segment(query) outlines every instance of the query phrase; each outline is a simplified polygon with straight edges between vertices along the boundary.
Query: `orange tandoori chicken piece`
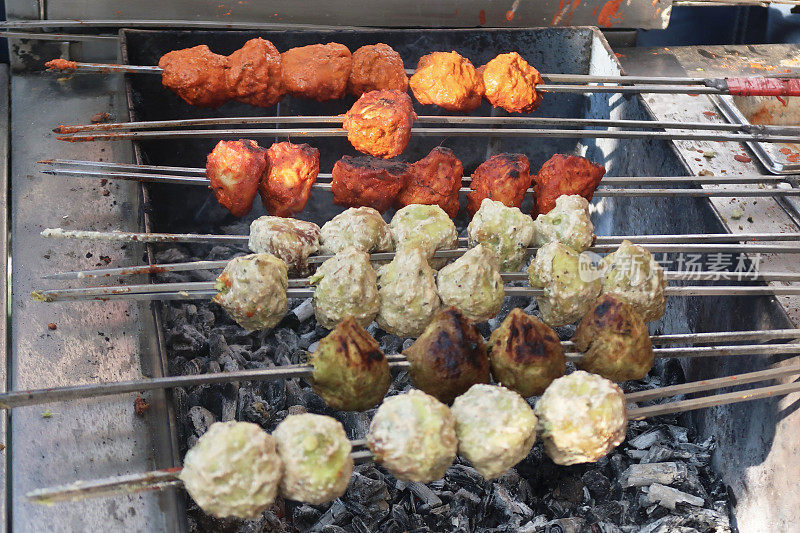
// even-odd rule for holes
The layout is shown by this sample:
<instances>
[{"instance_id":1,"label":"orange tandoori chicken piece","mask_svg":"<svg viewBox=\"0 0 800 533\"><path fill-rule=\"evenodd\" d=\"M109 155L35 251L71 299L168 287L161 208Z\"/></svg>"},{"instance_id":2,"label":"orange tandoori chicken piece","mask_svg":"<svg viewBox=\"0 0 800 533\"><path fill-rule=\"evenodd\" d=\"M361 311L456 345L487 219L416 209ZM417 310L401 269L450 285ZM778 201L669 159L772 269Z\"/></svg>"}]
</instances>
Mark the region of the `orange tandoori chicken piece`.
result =
<instances>
[{"instance_id":1,"label":"orange tandoori chicken piece","mask_svg":"<svg viewBox=\"0 0 800 533\"><path fill-rule=\"evenodd\" d=\"M285 91L295 97L307 98L322 101L343 98L350 75L352 63L352 57L348 47L338 43L312 45L290 49L282 54L282 81Z\"/></svg>"},{"instance_id":2,"label":"orange tandoori chicken piece","mask_svg":"<svg viewBox=\"0 0 800 533\"><path fill-rule=\"evenodd\" d=\"M538 71L530 65L516 52L501 54L490 61L480 69L485 90L484 96L495 107L500 107L511 113L530 112L536 109L541 103L542 95L536 89L536 85L544 83Z\"/></svg>"},{"instance_id":3,"label":"orange tandoori chicken piece","mask_svg":"<svg viewBox=\"0 0 800 533\"><path fill-rule=\"evenodd\" d=\"M226 73L226 80L231 98L239 102L260 107L270 107L279 102L283 95L281 76L281 55L275 46L270 41L259 38L248 40L243 47L228 56L229 67Z\"/></svg>"},{"instance_id":4,"label":"orange tandoori chicken piece","mask_svg":"<svg viewBox=\"0 0 800 533\"><path fill-rule=\"evenodd\" d=\"M484 89L482 79L470 61L454 52L434 52L420 58L415 72L410 79L410 85L415 98L422 104L435 104L447 110L469 112L480 106Z\"/></svg>"},{"instance_id":5,"label":"orange tandoori chicken piece","mask_svg":"<svg viewBox=\"0 0 800 533\"><path fill-rule=\"evenodd\" d=\"M347 89L350 94L357 96L374 90L397 90L405 93L408 88L408 78L405 72L402 58L394 49L383 43L359 47L352 55L352 66Z\"/></svg>"},{"instance_id":6,"label":"orange tandoori chicken piece","mask_svg":"<svg viewBox=\"0 0 800 533\"><path fill-rule=\"evenodd\" d=\"M364 93L344 116L343 126L348 132L347 136L353 147L360 151L376 157L391 158L401 154L410 140L412 123L417 119L411 99L407 93L394 90L383 90Z\"/></svg>"},{"instance_id":7,"label":"orange tandoori chicken piece","mask_svg":"<svg viewBox=\"0 0 800 533\"><path fill-rule=\"evenodd\" d=\"M535 203L531 214L534 218L539 214L546 214L555 207L556 199L562 195L579 195L591 201L594 192L606 171L604 167L580 156L556 154L544 163L534 179L534 189Z\"/></svg>"},{"instance_id":8,"label":"orange tandoori chicken piece","mask_svg":"<svg viewBox=\"0 0 800 533\"><path fill-rule=\"evenodd\" d=\"M410 177L410 166L406 163L395 160L384 160L366 156L358 157L344 156L333 166L331 187L335 204L346 207L371 207L382 213L393 205L398 194L408 181Z\"/></svg>"},{"instance_id":9,"label":"orange tandoori chicken piece","mask_svg":"<svg viewBox=\"0 0 800 533\"><path fill-rule=\"evenodd\" d=\"M226 80L226 72L228 68L228 57L213 53L206 45L199 45L191 48L171 51L160 58L158 66L162 69L162 85L172 90L187 103L194 106L216 108L226 102L231 97Z\"/></svg>"},{"instance_id":10,"label":"orange tandoori chicken piece","mask_svg":"<svg viewBox=\"0 0 800 533\"><path fill-rule=\"evenodd\" d=\"M267 167L258 188L264 206L272 216L289 217L302 211L308 200L311 188L315 181L319 172L319 150L306 144L295 144L288 142L280 142L272 145L267 151Z\"/></svg>"},{"instance_id":11,"label":"orange tandoori chicken piece","mask_svg":"<svg viewBox=\"0 0 800 533\"><path fill-rule=\"evenodd\" d=\"M529 162L527 157L523 154L503 153L491 157L476 168L473 173L470 186L472 190L467 196L467 209L471 217L479 210L482 201L486 198L501 202L505 205L511 207L520 207L524 196L531 183L533 178L530 174Z\"/></svg>"},{"instance_id":12,"label":"orange tandoori chicken piece","mask_svg":"<svg viewBox=\"0 0 800 533\"><path fill-rule=\"evenodd\" d=\"M461 161L456 158L450 149L442 147L436 147L425 157L410 166L410 178L407 184L400 192L397 197L396 204L398 208L413 204L439 205L452 219L457 215L459 208L459 190L461 186L463 174L463 167Z\"/></svg>"},{"instance_id":13,"label":"orange tandoori chicken piece","mask_svg":"<svg viewBox=\"0 0 800 533\"><path fill-rule=\"evenodd\" d=\"M227 141L223 140L219 142L207 157L206 176L210 182L210 186L220 204L228 209L234 216L241 217L250 212L263 173L267 166L266 150L262 148L253 140L245 140Z\"/></svg>"}]
</instances>

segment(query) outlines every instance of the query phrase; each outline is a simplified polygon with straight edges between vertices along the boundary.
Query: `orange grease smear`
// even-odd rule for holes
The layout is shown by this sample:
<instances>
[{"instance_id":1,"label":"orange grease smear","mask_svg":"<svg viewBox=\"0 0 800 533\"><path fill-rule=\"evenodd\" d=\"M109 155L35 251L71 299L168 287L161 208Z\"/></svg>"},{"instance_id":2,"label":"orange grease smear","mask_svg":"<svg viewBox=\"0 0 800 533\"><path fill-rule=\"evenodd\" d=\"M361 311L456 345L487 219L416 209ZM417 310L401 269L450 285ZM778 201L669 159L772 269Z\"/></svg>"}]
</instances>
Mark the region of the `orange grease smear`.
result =
<instances>
[{"instance_id":1,"label":"orange grease smear","mask_svg":"<svg viewBox=\"0 0 800 533\"><path fill-rule=\"evenodd\" d=\"M618 10L623 0L608 0L601 9L598 18L598 25L605 27L612 27L614 23L618 23L624 20L624 15L619 13Z\"/></svg>"},{"instance_id":2,"label":"orange grease smear","mask_svg":"<svg viewBox=\"0 0 800 533\"><path fill-rule=\"evenodd\" d=\"M513 20L515 15L514 11L510 10L506 12L505 17L509 22Z\"/></svg>"},{"instance_id":3,"label":"orange grease smear","mask_svg":"<svg viewBox=\"0 0 800 533\"><path fill-rule=\"evenodd\" d=\"M479 13L479 21L480 25L485 25L486 23L486 15L485 10L480 10Z\"/></svg>"}]
</instances>

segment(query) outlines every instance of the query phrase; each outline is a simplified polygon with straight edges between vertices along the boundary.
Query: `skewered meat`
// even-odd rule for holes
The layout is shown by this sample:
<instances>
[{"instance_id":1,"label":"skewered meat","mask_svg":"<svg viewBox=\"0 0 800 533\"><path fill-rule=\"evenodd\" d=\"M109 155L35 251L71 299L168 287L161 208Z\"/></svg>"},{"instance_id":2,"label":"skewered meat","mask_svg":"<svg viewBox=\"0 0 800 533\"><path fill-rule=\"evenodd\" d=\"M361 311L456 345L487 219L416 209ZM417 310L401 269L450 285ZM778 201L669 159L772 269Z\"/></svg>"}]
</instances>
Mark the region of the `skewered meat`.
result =
<instances>
[{"instance_id":1,"label":"skewered meat","mask_svg":"<svg viewBox=\"0 0 800 533\"><path fill-rule=\"evenodd\" d=\"M269 253L283 260L291 270L301 275L305 275L309 272L308 257L319 250L320 228L314 223L295 219L267 216L262 216L253 221L250 226L249 245L250 250L256 253Z\"/></svg>"},{"instance_id":2,"label":"skewered meat","mask_svg":"<svg viewBox=\"0 0 800 533\"><path fill-rule=\"evenodd\" d=\"M215 288L218 292L213 301L218 304L240 325L249 331L268 330L277 325L287 312L288 269L285 262L270 254L259 253L236 257L231 260L217 279Z\"/></svg>"},{"instance_id":3,"label":"skewered meat","mask_svg":"<svg viewBox=\"0 0 800 533\"><path fill-rule=\"evenodd\" d=\"M226 73L226 83L230 94L230 98L236 101L254 106L268 108L279 102L283 96L283 90L281 78L281 56L278 50L270 41L259 38L248 40L243 47L228 56L228 69Z\"/></svg>"},{"instance_id":4,"label":"skewered meat","mask_svg":"<svg viewBox=\"0 0 800 533\"><path fill-rule=\"evenodd\" d=\"M489 198L500 202L509 207L520 207L527 190L531 185L533 178L530 173L528 158L522 154L503 153L492 156L477 167L473 173L470 187L472 191L467 194L467 209L471 216L479 209L484 198Z\"/></svg>"},{"instance_id":5,"label":"skewered meat","mask_svg":"<svg viewBox=\"0 0 800 533\"><path fill-rule=\"evenodd\" d=\"M186 454L180 478L192 498L205 512L219 518L232 517L251 519L258 517L275 499L281 478L282 462L276 450L274 439L254 423L229 421L213 423Z\"/></svg>"},{"instance_id":6,"label":"skewered meat","mask_svg":"<svg viewBox=\"0 0 800 533\"><path fill-rule=\"evenodd\" d=\"M404 188L410 178L410 168L408 164L395 160L388 161L371 157L354 157L345 155L335 163L332 172L331 190L333 194L333 200L335 204L346 207L370 207L382 213L389 209L393 205L400 190Z\"/></svg>"},{"instance_id":7,"label":"skewered meat","mask_svg":"<svg viewBox=\"0 0 800 533\"><path fill-rule=\"evenodd\" d=\"M352 68L348 82L348 92L356 97L371 91L382 90L394 90L406 92L408 88L408 78L405 72L402 58L394 49L383 43L359 47L352 55Z\"/></svg>"},{"instance_id":8,"label":"skewered meat","mask_svg":"<svg viewBox=\"0 0 800 533\"><path fill-rule=\"evenodd\" d=\"M552 329L535 317L529 315L516 307L492 334L489 341L489 354L493 377L496 381L526 397L540 395L553 380L564 375L566 370L566 361L564 351L557 335Z\"/></svg>"},{"instance_id":9,"label":"skewered meat","mask_svg":"<svg viewBox=\"0 0 800 533\"><path fill-rule=\"evenodd\" d=\"M602 294L609 294L615 296L631 306L641 317L646 322L657 320L663 316L666 304L664 292L666 285L663 269L648 250L629 241L624 240L616 251L610 254L603 259L600 266L604 276L602 288Z\"/></svg>"},{"instance_id":10,"label":"skewered meat","mask_svg":"<svg viewBox=\"0 0 800 533\"><path fill-rule=\"evenodd\" d=\"M550 242L561 242L576 251L581 252L589 248L594 240L594 227L590 218L588 201L580 195L562 195L557 198L553 209L546 214L539 214L533 223L535 235L533 241L538 247Z\"/></svg>"},{"instance_id":11,"label":"skewered meat","mask_svg":"<svg viewBox=\"0 0 800 533\"><path fill-rule=\"evenodd\" d=\"M618 386L607 379L579 370L556 380L548 387L536 405L535 412L538 418L538 427L547 454L556 464L567 465L597 461L621 443L625 437L627 421L625 398Z\"/></svg>"},{"instance_id":12,"label":"skewered meat","mask_svg":"<svg viewBox=\"0 0 800 533\"><path fill-rule=\"evenodd\" d=\"M585 353L576 365L580 369L597 374L614 381L624 381L632 379L642 379L653 366L654 356L647 326L635 310L625 302L611 295L602 295L589 312L580 322L572 339L578 350Z\"/></svg>"},{"instance_id":13,"label":"skewered meat","mask_svg":"<svg viewBox=\"0 0 800 533\"><path fill-rule=\"evenodd\" d=\"M409 392L386 398L377 411L371 423L367 438L367 445L374 455L377 462L383 466L396 478L400 480L426 483L443 477L448 467L452 464L457 452L457 440L455 432L455 420L448 407L431 396L417 390L410 390Z\"/></svg>"},{"instance_id":14,"label":"skewered meat","mask_svg":"<svg viewBox=\"0 0 800 533\"><path fill-rule=\"evenodd\" d=\"M434 52L420 58L415 72L410 79L410 86L415 97L422 105L435 104L447 110L469 112L480 106L484 89L482 79L470 61L454 51L450 52Z\"/></svg>"},{"instance_id":15,"label":"skewered meat","mask_svg":"<svg viewBox=\"0 0 800 533\"><path fill-rule=\"evenodd\" d=\"M528 403L520 395L501 386L482 384L475 384L465 393L455 399L451 411L456 421L456 428L459 455L469 460L475 469L486 479L493 479L501 476L527 456L536 440L536 428L537 418Z\"/></svg>"},{"instance_id":16,"label":"skewered meat","mask_svg":"<svg viewBox=\"0 0 800 533\"><path fill-rule=\"evenodd\" d=\"M605 168L583 157L561 154L555 154L548 161L544 163L534 179L534 190L535 204L531 215L545 214L554 208L556 200L559 196L577 194L591 201L594 192L605 173Z\"/></svg>"},{"instance_id":17,"label":"skewered meat","mask_svg":"<svg viewBox=\"0 0 800 533\"><path fill-rule=\"evenodd\" d=\"M452 220L439 206L414 204L404 207L396 212L390 223L390 227L396 248L399 250L405 247L418 247L424 253L432 268L437 269L446 264L447 259L434 259L433 255L438 250L455 248L458 237L458 233Z\"/></svg>"},{"instance_id":18,"label":"skewered meat","mask_svg":"<svg viewBox=\"0 0 800 533\"><path fill-rule=\"evenodd\" d=\"M364 328L379 314L380 300L377 283L377 276L370 262L368 254L350 246L324 262L310 278L311 284L316 286L313 297L313 304L317 323L330 330L350 314Z\"/></svg>"},{"instance_id":19,"label":"skewered meat","mask_svg":"<svg viewBox=\"0 0 800 533\"><path fill-rule=\"evenodd\" d=\"M400 207L416 204L439 205L451 219L457 215L459 208L459 200L458 195L462 180L463 168L461 161L456 158L450 149L442 147L436 147L425 157L410 166L410 178L406 185L397 196L396 205Z\"/></svg>"},{"instance_id":20,"label":"skewered meat","mask_svg":"<svg viewBox=\"0 0 800 533\"><path fill-rule=\"evenodd\" d=\"M496 56L482 68L482 77L485 90L484 96L495 107L500 107L511 113L530 113L541 104L542 96L536 89L536 85L544 82L538 71L524 60L516 51Z\"/></svg>"},{"instance_id":21,"label":"skewered meat","mask_svg":"<svg viewBox=\"0 0 800 533\"><path fill-rule=\"evenodd\" d=\"M316 179L319 172L319 151L306 144L293 144L289 142L280 142L272 145L267 151L268 166L259 185L259 192L264 206L270 214L283 217L288 217L300 212L304 209L310 195L310 190Z\"/></svg>"},{"instance_id":22,"label":"skewered meat","mask_svg":"<svg viewBox=\"0 0 800 533\"><path fill-rule=\"evenodd\" d=\"M494 252L479 244L470 249L450 265L443 267L439 272L437 279L438 291L444 305L455 306L468 318L476 322L484 322L495 316L499 311L505 294L503 281L499 273L499 263Z\"/></svg>"},{"instance_id":23,"label":"skewered meat","mask_svg":"<svg viewBox=\"0 0 800 533\"><path fill-rule=\"evenodd\" d=\"M530 216L523 213L516 207L507 207L500 202L486 198L468 226L467 230L470 247L480 243L495 254L500 262L500 270L505 271L518 271L524 262L527 249L530 245L534 235L534 223Z\"/></svg>"},{"instance_id":24,"label":"skewered meat","mask_svg":"<svg viewBox=\"0 0 800 533\"><path fill-rule=\"evenodd\" d=\"M343 495L351 478L353 467L353 461L350 455L352 447L341 423L334 418L315 414L306 413L287 416L276 428L273 434L283 465L283 473L280 484L281 495L286 498L315 505L319 505L333 500Z\"/></svg>"},{"instance_id":25,"label":"skewered meat","mask_svg":"<svg viewBox=\"0 0 800 533\"><path fill-rule=\"evenodd\" d=\"M436 287L435 272L429 265L425 255L419 248L407 247L397 252L392 262L379 270L379 290L381 298L381 307L376 320L379 326L387 332L402 337L415 337L421 334L441 307L441 302Z\"/></svg>"},{"instance_id":26,"label":"skewered meat","mask_svg":"<svg viewBox=\"0 0 800 533\"><path fill-rule=\"evenodd\" d=\"M320 341L316 350L310 354L308 363L314 368L310 382L315 392L333 409L348 411L364 411L379 404L387 392L391 383L391 377L388 362L375 339L360 326L352 316L348 316Z\"/></svg>"},{"instance_id":27,"label":"skewered meat","mask_svg":"<svg viewBox=\"0 0 800 533\"><path fill-rule=\"evenodd\" d=\"M219 141L211 153L207 155L206 176L210 182L210 186L218 202L235 216L240 217L244 216L250 212L263 173L267 166L267 151L260 147L255 141L243 139L234 141Z\"/></svg>"},{"instance_id":28,"label":"skewered meat","mask_svg":"<svg viewBox=\"0 0 800 533\"><path fill-rule=\"evenodd\" d=\"M289 49L282 54L282 84L287 93L293 96L323 101L342 98L345 93L352 66L352 56L347 47L338 43L317 44Z\"/></svg>"},{"instance_id":29,"label":"skewered meat","mask_svg":"<svg viewBox=\"0 0 800 533\"><path fill-rule=\"evenodd\" d=\"M476 383L489 383L490 379L489 363L483 338L475 325L456 308L450 306L437 314L417 340L403 352L410 364L409 372L414 386L446 403L450 403Z\"/></svg>"},{"instance_id":30,"label":"skewered meat","mask_svg":"<svg viewBox=\"0 0 800 533\"><path fill-rule=\"evenodd\" d=\"M202 107L217 108L230 98L230 92L226 83L228 66L228 57L213 53L205 44L181 50L171 51L161 57L158 64L162 70L162 85L174 91L178 96L191 105Z\"/></svg>"},{"instance_id":31,"label":"skewered meat","mask_svg":"<svg viewBox=\"0 0 800 533\"><path fill-rule=\"evenodd\" d=\"M335 254L349 247L353 247L359 250L369 253L393 251L394 247L389 226L377 211L368 207L347 209L323 225L321 232L321 251L326 254Z\"/></svg>"},{"instance_id":32,"label":"skewered meat","mask_svg":"<svg viewBox=\"0 0 800 533\"><path fill-rule=\"evenodd\" d=\"M537 298L543 321L552 326L561 326L574 323L585 315L599 294L603 281L592 272L583 271L579 254L562 243L552 242L540 247L528 270L530 286L544 288L544 295Z\"/></svg>"},{"instance_id":33,"label":"skewered meat","mask_svg":"<svg viewBox=\"0 0 800 533\"><path fill-rule=\"evenodd\" d=\"M413 109L412 101L407 93L395 90L383 90L364 93L347 112L344 117L343 126L347 131L347 138L355 149L373 156L387 159L400 155L407 146L411 136L411 127L417 116Z\"/></svg>"}]
</instances>

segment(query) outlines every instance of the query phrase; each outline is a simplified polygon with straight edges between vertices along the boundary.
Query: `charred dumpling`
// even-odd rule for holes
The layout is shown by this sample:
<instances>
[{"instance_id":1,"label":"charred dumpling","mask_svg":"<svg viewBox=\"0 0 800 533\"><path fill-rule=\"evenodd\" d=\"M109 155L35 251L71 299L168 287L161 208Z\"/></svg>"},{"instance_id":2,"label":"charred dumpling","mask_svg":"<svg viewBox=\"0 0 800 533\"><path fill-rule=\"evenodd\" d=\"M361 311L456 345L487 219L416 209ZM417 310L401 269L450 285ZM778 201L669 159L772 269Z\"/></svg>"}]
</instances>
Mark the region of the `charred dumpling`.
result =
<instances>
[{"instance_id":1,"label":"charred dumpling","mask_svg":"<svg viewBox=\"0 0 800 533\"><path fill-rule=\"evenodd\" d=\"M576 366L580 369L597 374L614 381L623 381L643 378L653 366L654 355L648 330L646 324L635 310L625 302L611 295L602 295L580 322L572 339L579 351L584 353Z\"/></svg>"},{"instance_id":2,"label":"charred dumpling","mask_svg":"<svg viewBox=\"0 0 800 533\"><path fill-rule=\"evenodd\" d=\"M517 207L507 207L501 202L486 198L468 226L467 230L470 246L480 244L494 252L499 260L501 271L518 271L523 266L527 249L530 245L534 235L534 223L530 216L523 213Z\"/></svg>"},{"instance_id":3,"label":"charred dumpling","mask_svg":"<svg viewBox=\"0 0 800 533\"><path fill-rule=\"evenodd\" d=\"M627 426L627 415L624 395L616 384L599 376L579 370L556 380L549 386L536 405L535 413L538 418L538 429L548 455L556 464L565 465L594 462L607 454L624 440Z\"/></svg>"},{"instance_id":4,"label":"charred dumpling","mask_svg":"<svg viewBox=\"0 0 800 533\"><path fill-rule=\"evenodd\" d=\"M352 447L341 423L331 417L306 413L295 415L289 415L278 425L273 434L283 466L283 474L280 484L280 491L282 496L289 499L314 505L319 505L333 500L343 495L351 478L353 467L353 461L350 455Z\"/></svg>"},{"instance_id":5,"label":"charred dumpling","mask_svg":"<svg viewBox=\"0 0 800 533\"><path fill-rule=\"evenodd\" d=\"M434 396L442 402L449 403L476 383L488 383L490 378L489 362L483 338L475 325L456 308L450 307L437 314L420 337L407 349L403 352L410 364L410 377L415 387Z\"/></svg>"},{"instance_id":6,"label":"charred dumpling","mask_svg":"<svg viewBox=\"0 0 800 533\"><path fill-rule=\"evenodd\" d=\"M364 328L377 316L380 309L380 299L377 283L377 276L370 262L368 254L353 247L348 247L324 262L310 278L311 284L315 286L313 302L316 319L319 324L330 330L350 314Z\"/></svg>"},{"instance_id":7,"label":"charred dumpling","mask_svg":"<svg viewBox=\"0 0 800 533\"><path fill-rule=\"evenodd\" d=\"M543 297L537 297L540 311L544 322L552 326L561 326L574 323L585 315L600 292L602 281L593 271L582 270L580 255L574 250L559 242L552 242L540 247L528 270L529 280L532 287L542 288L544 292Z\"/></svg>"},{"instance_id":8,"label":"charred dumpling","mask_svg":"<svg viewBox=\"0 0 800 533\"><path fill-rule=\"evenodd\" d=\"M320 228L314 223L296 219L268 216L262 216L253 221L250 226L250 232L248 245L251 251L258 253L269 253L283 260L288 265L289 269L301 275L307 274L309 270L308 263L308 258L319 250Z\"/></svg>"},{"instance_id":9,"label":"charred dumpling","mask_svg":"<svg viewBox=\"0 0 800 533\"><path fill-rule=\"evenodd\" d=\"M503 281L499 273L499 263L494 252L479 244L469 250L451 264L444 267L439 271L437 282L438 291L444 305L454 306L461 310L467 318L476 322L484 322L495 316L500 310L505 293Z\"/></svg>"},{"instance_id":10,"label":"charred dumpling","mask_svg":"<svg viewBox=\"0 0 800 533\"><path fill-rule=\"evenodd\" d=\"M384 467L395 477L400 480L426 483L442 478L456 456L458 442L455 431L455 420L448 407L431 396L417 390L412 391L387 398L378 409L371 423L367 438L367 445L374 455L376 461Z\"/></svg>"},{"instance_id":11,"label":"charred dumpling","mask_svg":"<svg viewBox=\"0 0 800 533\"><path fill-rule=\"evenodd\" d=\"M646 322L657 320L663 316L666 304L665 294L666 282L663 269L648 250L629 241L624 240L618 249L604 258L601 262L600 267L604 274L602 289L602 294L609 294L614 296L630 305L641 317Z\"/></svg>"},{"instance_id":12,"label":"charred dumpling","mask_svg":"<svg viewBox=\"0 0 800 533\"><path fill-rule=\"evenodd\" d=\"M381 298L381 307L377 319L378 325L387 332L403 337L415 337L420 335L441 307L441 301L437 291L435 276L435 272L429 265L426 257L420 249L406 247L397 252L392 262L379 270L379 290Z\"/></svg>"},{"instance_id":13,"label":"charred dumpling","mask_svg":"<svg viewBox=\"0 0 800 533\"><path fill-rule=\"evenodd\" d=\"M394 247L391 232L389 226L383 219L377 210L367 207L349 208L324 224L321 230L321 249L323 254L335 254L350 246L367 253L392 251Z\"/></svg>"},{"instance_id":14,"label":"charred dumpling","mask_svg":"<svg viewBox=\"0 0 800 533\"><path fill-rule=\"evenodd\" d=\"M376 157L391 158L400 155L407 146L411 136L411 127L417 117L410 97L407 93L395 90L371 91L362 95L345 115L343 121L343 126L347 131L348 140L356 150Z\"/></svg>"},{"instance_id":15,"label":"charred dumpling","mask_svg":"<svg viewBox=\"0 0 800 533\"><path fill-rule=\"evenodd\" d=\"M550 242L560 242L578 252L584 251L590 247L594 239L594 227L590 218L588 201L580 195L563 195L556 199L555 208L546 214L539 214L534 222L535 244L541 246Z\"/></svg>"},{"instance_id":16,"label":"charred dumpling","mask_svg":"<svg viewBox=\"0 0 800 533\"><path fill-rule=\"evenodd\" d=\"M408 247L417 247L421 249L434 269L438 269L446 263L446 259L433 259L434 253L438 250L456 248L458 233L452 220L439 206L431 205L412 204L397 211L390 223L391 232L397 249Z\"/></svg>"},{"instance_id":17,"label":"charred dumpling","mask_svg":"<svg viewBox=\"0 0 800 533\"><path fill-rule=\"evenodd\" d=\"M563 348L556 333L543 322L516 307L492 334L489 341L489 354L493 377L497 382L526 397L542 394L552 381L564 375L566 370L566 360Z\"/></svg>"},{"instance_id":18,"label":"charred dumpling","mask_svg":"<svg viewBox=\"0 0 800 533\"><path fill-rule=\"evenodd\" d=\"M257 253L234 258L230 261L216 281L215 288L218 292L213 301L218 304L240 325L249 331L267 330L276 326L285 315L288 309L287 297L288 279L288 268L286 263L273 255L265 253Z\"/></svg>"},{"instance_id":19,"label":"charred dumpling","mask_svg":"<svg viewBox=\"0 0 800 533\"><path fill-rule=\"evenodd\" d=\"M313 371L310 381L314 390L331 408L346 411L363 411L379 404L388 390L391 383L391 376L387 359L381 351L378 344L356 321L353 317L348 316L320 341L316 350L310 354L308 363L312 366Z\"/></svg>"},{"instance_id":20,"label":"charred dumpling","mask_svg":"<svg viewBox=\"0 0 800 533\"><path fill-rule=\"evenodd\" d=\"M204 512L219 518L233 517L247 519L257 518L274 501L277 494L282 471L282 462L277 452L274 439L254 423L229 421L213 423L186 454L180 478L189 493Z\"/></svg>"},{"instance_id":21,"label":"charred dumpling","mask_svg":"<svg viewBox=\"0 0 800 533\"><path fill-rule=\"evenodd\" d=\"M465 393L456 398L451 409L456 421L456 430L459 454L470 461L474 468L486 479L493 479L501 476L527 456L536 440L536 429L537 419L529 404L518 394L501 386L482 384L476 384Z\"/></svg>"}]
</instances>

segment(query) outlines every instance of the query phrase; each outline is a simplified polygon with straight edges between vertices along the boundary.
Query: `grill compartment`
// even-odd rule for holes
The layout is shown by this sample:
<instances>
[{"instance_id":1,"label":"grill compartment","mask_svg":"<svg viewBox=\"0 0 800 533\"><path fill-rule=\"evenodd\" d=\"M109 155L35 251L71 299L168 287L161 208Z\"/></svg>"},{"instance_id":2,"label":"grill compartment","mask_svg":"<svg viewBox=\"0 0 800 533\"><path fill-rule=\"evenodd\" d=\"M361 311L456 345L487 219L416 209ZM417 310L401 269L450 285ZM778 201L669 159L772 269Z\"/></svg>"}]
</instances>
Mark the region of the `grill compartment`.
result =
<instances>
[{"instance_id":1,"label":"grill compartment","mask_svg":"<svg viewBox=\"0 0 800 533\"><path fill-rule=\"evenodd\" d=\"M421 55L438 50L458 50L478 67L499 53L518 50L542 72L619 75L620 66L599 30L590 28L518 30L415 30L252 32L185 32L122 30L122 58L124 63L154 65L166 51L208 43L214 52L228 54L254 36L269 39L282 51L295 46L336 41L354 50L362 45L384 42L396 49L412 69ZM764 462L775 442L784 447L799 424L777 424L785 416L775 399L699 411L685 416L702 434L716 436L718 448L714 464L733 494L738 513L759 513L769 508L769 520L780 530L780 516L791 516L800 498L750 493L747 487L745 469L771 478L776 494L795 485L799 469L791 463L779 468ZM669 142L622 139L492 139L490 128L485 138L413 138L401 158L411 161L424 157L432 147L440 143L452 149L462 162L467 175L492 152L525 152L534 171L554 153L576 153L606 165L608 175L687 175L687 168ZM597 235L706 233L723 233L728 231L707 200L696 198L607 198L596 200L593 218ZM670 333L792 327L781 308L773 299L752 297L669 298L665 318L651 325L651 333ZM145 230L163 232L246 233L252 219L265 213L258 201L248 218L235 220L203 188L168 185L142 185L144 197L150 208L145 211ZM230 102L217 110L192 108L161 86L159 76L128 76L126 80L131 121L227 116L292 115L334 115L346 112L354 98L321 103L286 98L278 107L264 110ZM639 96L547 94L535 116L575 118L650 119L644 100ZM136 163L201 167L216 141L209 139L175 141L143 141L136 144ZM680 363L688 381L763 369L776 360L761 356L697 359ZM357 155L345 138L307 140L320 150L320 169L326 173L343 154ZM333 205L329 193L315 190L301 218L321 224L343 210ZM208 259L208 249L195 245L196 259ZM175 357L161 344L165 367ZM263 147L282 139L254 137ZM455 224L463 231L467 222L462 211ZM474 114L489 115L492 109L485 103ZM424 114L444 113L429 105ZM778 456L788 456L789 450L781 448Z\"/></svg>"}]
</instances>

